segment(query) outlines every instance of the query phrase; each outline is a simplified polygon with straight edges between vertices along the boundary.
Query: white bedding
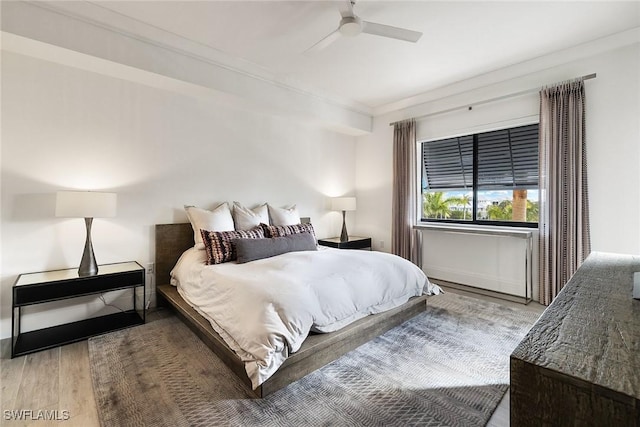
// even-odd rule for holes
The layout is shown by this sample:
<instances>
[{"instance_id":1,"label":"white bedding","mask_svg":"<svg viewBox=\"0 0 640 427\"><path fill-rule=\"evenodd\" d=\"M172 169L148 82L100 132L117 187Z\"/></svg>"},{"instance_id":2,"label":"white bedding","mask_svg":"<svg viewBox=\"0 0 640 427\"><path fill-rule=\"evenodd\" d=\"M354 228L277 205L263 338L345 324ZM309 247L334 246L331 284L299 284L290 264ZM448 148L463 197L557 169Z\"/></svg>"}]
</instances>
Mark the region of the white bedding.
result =
<instances>
[{"instance_id":1,"label":"white bedding","mask_svg":"<svg viewBox=\"0 0 640 427\"><path fill-rule=\"evenodd\" d=\"M417 266L397 256L379 252L330 249L302 252L292 252L243 264L232 262L209 266L205 265L205 251L191 248L184 253L172 272L172 283L177 284L180 295L211 323L213 327L245 363L246 370L254 389L271 376L290 354L298 350L310 331L325 332L335 331L364 316L388 310L403 304L411 297L423 294L437 294L441 290L431 283Z\"/></svg>"}]
</instances>

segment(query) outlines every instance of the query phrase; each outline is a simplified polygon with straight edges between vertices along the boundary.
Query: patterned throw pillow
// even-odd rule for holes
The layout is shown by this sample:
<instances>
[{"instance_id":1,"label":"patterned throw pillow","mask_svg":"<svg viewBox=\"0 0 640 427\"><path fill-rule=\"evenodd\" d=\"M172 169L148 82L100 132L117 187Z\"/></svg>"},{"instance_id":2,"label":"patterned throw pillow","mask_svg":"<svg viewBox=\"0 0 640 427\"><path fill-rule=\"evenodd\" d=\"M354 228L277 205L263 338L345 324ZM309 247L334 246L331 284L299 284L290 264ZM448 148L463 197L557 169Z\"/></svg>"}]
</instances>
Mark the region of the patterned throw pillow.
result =
<instances>
[{"instance_id":1,"label":"patterned throw pillow","mask_svg":"<svg viewBox=\"0 0 640 427\"><path fill-rule=\"evenodd\" d=\"M205 230L201 230L201 232L207 255L207 264L210 265L228 262L236 259L236 255L235 248L232 242L233 239L244 238L251 238L256 239L265 237L263 229L259 226L249 230L229 231L220 232Z\"/></svg>"},{"instance_id":2,"label":"patterned throw pillow","mask_svg":"<svg viewBox=\"0 0 640 427\"><path fill-rule=\"evenodd\" d=\"M311 223L299 223L301 224L289 225L284 225L278 226L272 225L260 224L264 232L265 237L269 238L278 237L283 237L294 234L306 233L310 233L313 237L316 242L317 240L313 227Z\"/></svg>"}]
</instances>

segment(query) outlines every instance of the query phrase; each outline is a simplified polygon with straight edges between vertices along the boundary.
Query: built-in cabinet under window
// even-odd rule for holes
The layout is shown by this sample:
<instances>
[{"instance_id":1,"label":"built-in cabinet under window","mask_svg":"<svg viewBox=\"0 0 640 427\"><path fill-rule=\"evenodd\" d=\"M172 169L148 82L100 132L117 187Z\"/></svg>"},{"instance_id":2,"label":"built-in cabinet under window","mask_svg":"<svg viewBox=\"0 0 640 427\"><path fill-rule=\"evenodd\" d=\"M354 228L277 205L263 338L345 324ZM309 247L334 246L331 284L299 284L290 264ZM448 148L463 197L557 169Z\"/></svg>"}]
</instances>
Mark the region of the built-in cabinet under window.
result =
<instances>
[{"instance_id":1,"label":"built-in cabinet under window","mask_svg":"<svg viewBox=\"0 0 640 427\"><path fill-rule=\"evenodd\" d=\"M534 278L533 266L535 255L534 251L535 229L501 229L493 227L476 228L438 224L416 227L422 235L422 268L430 279L445 285L464 289L499 297L518 302L528 303L532 299Z\"/></svg>"}]
</instances>

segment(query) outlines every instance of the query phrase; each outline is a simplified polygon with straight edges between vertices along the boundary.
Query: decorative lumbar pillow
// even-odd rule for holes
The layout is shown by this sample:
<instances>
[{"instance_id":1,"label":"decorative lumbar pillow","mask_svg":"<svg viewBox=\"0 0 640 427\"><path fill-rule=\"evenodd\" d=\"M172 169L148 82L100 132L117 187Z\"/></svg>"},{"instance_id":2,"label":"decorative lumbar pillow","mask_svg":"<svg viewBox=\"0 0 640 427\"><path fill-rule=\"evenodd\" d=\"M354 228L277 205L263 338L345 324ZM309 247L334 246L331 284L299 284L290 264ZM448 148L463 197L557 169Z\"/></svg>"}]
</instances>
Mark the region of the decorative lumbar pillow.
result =
<instances>
[{"instance_id":1,"label":"decorative lumbar pillow","mask_svg":"<svg viewBox=\"0 0 640 427\"><path fill-rule=\"evenodd\" d=\"M267 238L280 237L284 237L289 235L305 233L309 233L314 239L316 241L315 231L311 223L299 223L292 225L281 225L281 226L261 224L265 235Z\"/></svg>"},{"instance_id":2,"label":"decorative lumbar pillow","mask_svg":"<svg viewBox=\"0 0 640 427\"><path fill-rule=\"evenodd\" d=\"M235 247L231 241L242 238L247 239L260 239L264 238L264 233L261 227L256 227L250 230L228 231L220 232L205 230L201 230L202 237L207 255L207 264L210 265L228 262L236 259Z\"/></svg>"},{"instance_id":3,"label":"decorative lumbar pillow","mask_svg":"<svg viewBox=\"0 0 640 427\"><path fill-rule=\"evenodd\" d=\"M269 223L269 217L267 203L252 209L248 209L237 202L233 202L233 218L236 230L249 230L263 223Z\"/></svg>"},{"instance_id":4,"label":"decorative lumbar pillow","mask_svg":"<svg viewBox=\"0 0 640 427\"><path fill-rule=\"evenodd\" d=\"M270 224L279 226L282 225L293 225L301 223L300 217L296 205L292 205L291 207L287 208L280 208L268 205L268 210L270 218Z\"/></svg>"},{"instance_id":5,"label":"decorative lumbar pillow","mask_svg":"<svg viewBox=\"0 0 640 427\"><path fill-rule=\"evenodd\" d=\"M281 237L258 239L248 239L244 238L238 239L234 239L233 242L237 256L237 263L244 263L265 258L276 256L284 253L302 251L313 251L317 250L316 242L313 236L308 232Z\"/></svg>"},{"instance_id":6,"label":"decorative lumbar pillow","mask_svg":"<svg viewBox=\"0 0 640 427\"><path fill-rule=\"evenodd\" d=\"M234 231L234 226L233 219L227 202L221 204L211 211L192 206L185 205L185 210L194 231L194 240L196 249L205 249L201 234L201 230L220 231Z\"/></svg>"}]
</instances>

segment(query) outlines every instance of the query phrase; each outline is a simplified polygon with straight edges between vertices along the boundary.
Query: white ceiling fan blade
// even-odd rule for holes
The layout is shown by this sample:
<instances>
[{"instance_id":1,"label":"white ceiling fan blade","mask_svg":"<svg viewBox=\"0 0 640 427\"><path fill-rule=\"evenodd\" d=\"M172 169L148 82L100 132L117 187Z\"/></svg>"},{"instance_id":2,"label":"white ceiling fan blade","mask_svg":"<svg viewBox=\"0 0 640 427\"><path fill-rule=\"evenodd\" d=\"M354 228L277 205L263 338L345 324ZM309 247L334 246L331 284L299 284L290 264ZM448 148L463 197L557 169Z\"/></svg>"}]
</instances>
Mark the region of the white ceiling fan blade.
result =
<instances>
[{"instance_id":1,"label":"white ceiling fan blade","mask_svg":"<svg viewBox=\"0 0 640 427\"><path fill-rule=\"evenodd\" d=\"M341 35L341 34L338 28L331 33L309 48L304 53L310 52L314 52L319 51L325 48L337 40Z\"/></svg>"},{"instance_id":2,"label":"white ceiling fan blade","mask_svg":"<svg viewBox=\"0 0 640 427\"><path fill-rule=\"evenodd\" d=\"M362 22L362 32L370 34L407 41L416 43L423 34L420 32L410 30L386 25L363 21Z\"/></svg>"}]
</instances>

